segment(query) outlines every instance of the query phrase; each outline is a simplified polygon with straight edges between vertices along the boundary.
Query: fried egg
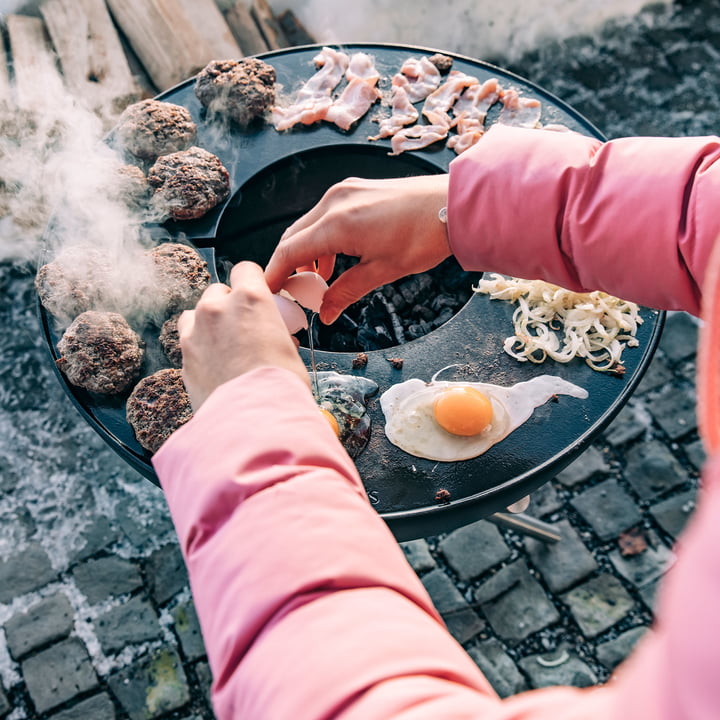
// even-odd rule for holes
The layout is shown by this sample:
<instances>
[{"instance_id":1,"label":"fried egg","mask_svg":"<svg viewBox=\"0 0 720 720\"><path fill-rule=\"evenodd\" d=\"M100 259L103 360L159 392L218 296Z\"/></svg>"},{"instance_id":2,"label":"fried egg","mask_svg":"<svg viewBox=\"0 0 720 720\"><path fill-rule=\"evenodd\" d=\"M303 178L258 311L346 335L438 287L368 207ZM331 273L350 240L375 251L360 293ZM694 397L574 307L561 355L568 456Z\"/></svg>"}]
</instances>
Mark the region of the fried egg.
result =
<instances>
[{"instance_id":1,"label":"fried egg","mask_svg":"<svg viewBox=\"0 0 720 720\"><path fill-rule=\"evenodd\" d=\"M357 457L369 441L371 429L371 420L366 407L367 399L378 391L378 385L367 377L344 375L331 371L317 373L317 388L314 392L316 401L321 412L339 438L351 458Z\"/></svg>"},{"instance_id":2,"label":"fried egg","mask_svg":"<svg viewBox=\"0 0 720 720\"><path fill-rule=\"evenodd\" d=\"M585 389L556 376L542 375L510 387L478 382L440 381L436 379L441 369L428 384L420 379L411 379L393 386L380 396L380 405L386 419L385 434L390 442L411 455L432 460L449 462L469 459L483 454L530 418L535 409L557 395L568 395L582 400L589 396Z\"/></svg>"}]
</instances>

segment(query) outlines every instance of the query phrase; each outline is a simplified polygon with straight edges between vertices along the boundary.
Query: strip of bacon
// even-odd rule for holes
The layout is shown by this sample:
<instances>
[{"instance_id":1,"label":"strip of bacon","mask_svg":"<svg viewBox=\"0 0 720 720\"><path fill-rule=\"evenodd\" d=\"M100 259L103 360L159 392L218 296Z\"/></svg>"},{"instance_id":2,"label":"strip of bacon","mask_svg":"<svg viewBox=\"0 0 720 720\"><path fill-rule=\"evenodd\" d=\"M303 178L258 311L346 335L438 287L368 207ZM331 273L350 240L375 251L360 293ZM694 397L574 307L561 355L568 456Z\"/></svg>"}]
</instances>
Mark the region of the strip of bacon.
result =
<instances>
[{"instance_id":1,"label":"strip of bacon","mask_svg":"<svg viewBox=\"0 0 720 720\"><path fill-rule=\"evenodd\" d=\"M418 125L398 131L392 138L391 142L392 152L388 153L390 155L398 155L403 152L421 149L446 138L449 130L449 125L441 124L443 125Z\"/></svg>"},{"instance_id":2,"label":"strip of bacon","mask_svg":"<svg viewBox=\"0 0 720 720\"><path fill-rule=\"evenodd\" d=\"M460 71L454 70L448 74L448 79L426 98L423 108L422 113L432 125L445 125L449 128L452 124L449 111L465 89L475 84L479 84L479 80Z\"/></svg>"},{"instance_id":3,"label":"strip of bacon","mask_svg":"<svg viewBox=\"0 0 720 720\"><path fill-rule=\"evenodd\" d=\"M400 69L400 73L405 76L408 81L407 94L411 103L416 103L424 99L440 85L441 77L440 73L436 66L425 56L419 59L415 58L410 58L404 62Z\"/></svg>"},{"instance_id":4,"label":"strip of bacon","mask_svg":"<svg viewBox=\"0 0 720 720\"><path fill-rule=\"evenodd\" d=\"M367 54L359 52L352 55L347 69L346 76L348 83L339 98L327 108L324 120L334 123L343 130L349 130L353 124L366 114L369 109L380 97L380 93L376 86L380 76L374 65L372 58Z\"/></svg>"},{"instance_id":5,"label":"strip of bacon","mask_svg":"<svg viewBox=\"0 0 720 720\"><path fill-rule=\"evenodd\" d=\"M455 117L454 124L458 133L449 138L447 146L459 154L463 152L473 145L481 138L485 131L484 123L490 109L501 97L503 92L496 78L490 78L483 83L469 86L464 91L453 107L453 113Z\"/></svg>"},{"instance_id":6,"label":"strip of bacon","mask_svg":"<svg viewBox=\"0 0 720 720\"><path fill-rule=\"evenodd\" d=\"M347 54L328 47L323 47L319 54L313 59L318 70L298 91L293 103L287 107L275 106L272 110L272 123L278 131L286 130L297 124L310 125L323 119L332 103L331 94L342 78L349 65L349 58Z\"/></svg>"},{"instance_id":7,"label":"strip of bacon","mask_svg":"<svg viewBox=\"0 0 720 720\"><path fill-rule=\"evenodd\" d=\"M522 97L518 91L514 89L504 90L502 98L503 108L497 121L499 124L522 127L535 128L540 125L541 109L541 103L536 99Z\"/></svg>"},{"instance_id":8,"label":"strip of bacon","mask_svg":"<svg viewBox=\"0 0 720 720\"><path fill-rule=\"evenodd\" d=\"M404 75L398 73L392 78L391 115L380 121L378 134L367 138L372 141L393 136L404 127L413 123L419 118L419 112L410 101L408 95L408 80Z\"/></svg>"}]
</instances>

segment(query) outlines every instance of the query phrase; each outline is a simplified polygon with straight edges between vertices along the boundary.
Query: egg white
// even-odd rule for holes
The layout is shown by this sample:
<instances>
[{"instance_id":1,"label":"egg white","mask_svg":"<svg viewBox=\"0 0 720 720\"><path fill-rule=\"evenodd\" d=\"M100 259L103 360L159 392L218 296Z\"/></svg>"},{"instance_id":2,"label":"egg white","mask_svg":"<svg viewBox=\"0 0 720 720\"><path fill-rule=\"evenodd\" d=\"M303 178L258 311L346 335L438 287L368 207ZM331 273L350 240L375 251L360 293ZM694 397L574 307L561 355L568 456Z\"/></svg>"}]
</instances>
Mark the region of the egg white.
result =
<instances>
[{"instance_id":1,"label":"egg white","mask_svg":"<svg viewBox=\"0 0 720 720\"><path fill-rule=\"evenodd\" d=\"M434 381L426 383L418 379L413 379L391 386L380 398L380 404L386 419L385 434L390 442L411 455L432 460L452 462L472 458L482 454L524 423L532 414L534 409L548 401L552 396L561 394L583 399L589 395L586 390L559 377L543 375L510 387L503 387L492 384L475 382ZM474 436L458 436L444 430L436 421L433 411L433 403L438 394L451 387L472 387L488 396L493 408L493 420L485 430Z\"/></svg>"}]
</instances>

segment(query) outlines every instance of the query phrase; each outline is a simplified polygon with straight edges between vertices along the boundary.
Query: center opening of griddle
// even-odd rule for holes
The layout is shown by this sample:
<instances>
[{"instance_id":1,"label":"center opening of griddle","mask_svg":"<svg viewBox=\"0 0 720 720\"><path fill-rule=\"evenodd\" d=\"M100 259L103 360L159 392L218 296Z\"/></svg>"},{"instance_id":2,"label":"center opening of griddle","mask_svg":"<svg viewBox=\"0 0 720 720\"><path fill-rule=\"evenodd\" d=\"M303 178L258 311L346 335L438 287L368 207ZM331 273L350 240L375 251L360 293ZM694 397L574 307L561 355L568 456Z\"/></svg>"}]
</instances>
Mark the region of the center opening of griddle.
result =
<instances>
[{"instance_id":1,"label":"center opening of griddle","mask_svg":"<svg viewBox=\"0 0 720 720\"><path fill-rule=\"evenodd\" d=\"M439 168L422 157L408 153L400 156L388 156L386 146L348 145L319 148L297 153L269 166L245 183L230 201L221 220L215 242L219 270L221 274L241 260L250 260L265 266L285 229L315 205L332 185L351 176L371 179L396 178L441 173ZM393 347L423 336L446 322L468 302L479 274L464 272L454 258L449 258L433 270L401 279L372 292L353 305L332 325L326 326L319 322L313 323L315 348L328 351L356 352ZM348 268L356 259L339 255L336 264L336 274ZM309 344L305 332L298 336L304 348Z\"/></svg>"}]
</instances>

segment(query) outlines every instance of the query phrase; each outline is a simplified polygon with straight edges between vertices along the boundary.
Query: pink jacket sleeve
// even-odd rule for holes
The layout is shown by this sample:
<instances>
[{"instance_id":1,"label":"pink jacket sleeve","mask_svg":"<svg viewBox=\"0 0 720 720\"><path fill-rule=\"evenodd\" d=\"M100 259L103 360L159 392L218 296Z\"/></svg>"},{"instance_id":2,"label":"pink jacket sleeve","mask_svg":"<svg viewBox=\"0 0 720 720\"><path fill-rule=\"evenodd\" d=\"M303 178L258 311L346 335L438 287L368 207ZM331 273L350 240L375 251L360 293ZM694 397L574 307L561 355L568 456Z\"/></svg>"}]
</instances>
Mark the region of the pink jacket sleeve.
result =
<instances>
[{"instance_id":1,"label":"pink jacket sleeve","mask_svg":"<svg viewBox=\"0 0 720 720\"><path fill-rule=\"evenodd\" d=\"M476 146L459 156L450 166L448 225L451 248L464 269L494 271L529 279L541 278L573 290L601 290L655 308L685 310L699 315L700 291L710 249L720 233L720 212L716 211L720 190L720 140L716 138L629 138L603 143L578 134L494 126Z\"/></svg>"},{"instance_id":2,"label":"pink jacket sleeve","mask_svg":"<svg viewBox=\"0 0 720 720\"><path fill-rule=\"evenodd\" d=\"M482 718L488 720L646 719L675 720L715 718L720 704L720 684L714 681L714 669L720 666L717 603L720 592L719 482L708 482L705 497L662 596L658 627L610 685L596 689L556 688L532 691L501 702L461 647L450 637L391 534L369 505L353 465L319 414L306 387L288 371L264 367L219 387L191 421L173 435L154 458L187 563L214 680L213 699L219 720L333 718L432 720L439 718ZM449 224L452 246L465 266L529 276L538 275L572 287L599 287L651 305L697 310L704 263L718 228L708 209L718 146L716 140L630 141L609 147L575 136L498 128L452 164ZM639 158L647 156L650 169L673 165L658 181L673 187L657 202L654 183L644 180L645 193L637 191ZM611 201L627 209L627 224L612 218ZM711 480L720 470L716 461L707 472Z\"/></svg>"}]
</instances>

